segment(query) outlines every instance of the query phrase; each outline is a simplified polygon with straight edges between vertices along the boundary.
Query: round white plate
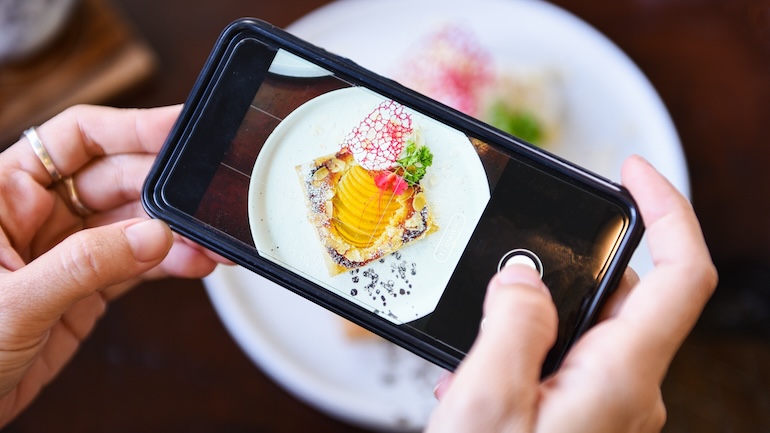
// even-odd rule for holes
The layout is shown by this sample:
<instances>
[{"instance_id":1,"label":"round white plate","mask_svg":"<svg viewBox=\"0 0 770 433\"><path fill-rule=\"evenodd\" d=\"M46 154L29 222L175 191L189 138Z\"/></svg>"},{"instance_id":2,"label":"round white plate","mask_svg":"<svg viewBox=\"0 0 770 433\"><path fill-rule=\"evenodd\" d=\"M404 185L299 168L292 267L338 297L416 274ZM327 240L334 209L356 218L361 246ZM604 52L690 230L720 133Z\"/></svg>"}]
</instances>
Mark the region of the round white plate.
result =
<instances>
[{"instance_id":1,"label":"round white plate","mask_svg":"<svg viewBox=\"0 0 770 433\"><path fill-rule=\"evenodd\" d=\"M205 280L207 290L226 327L245 353L269 376L298 398L332 416L353 424L380 431L404 432L421 430L436 403L432 392L441 369L392 344L380 339L354 341L345 336L341 318L279 286L243 268L221 266Z\"/></svg>"},{"instance_id":2,"label":"round white plate","mask_svg":"<svg viewBox=\"0 0 770 433\"><path fill-rule=\"evenodd\" d=\"M295 167L338 152L345 137L386 99L364 88L352 87L326 93L303 104L281 121L265 142L252 171L248 196L249 222L255 245L263 257L306 276L327 289L397 324L410 322L433 312L463 252L461 246L467 244L490 196L486 173L470 140L464 135L412 110L406 110L412 119L412 125L433 154L433 162L421 184L438 231L404 246L396 252L356 270L332 276L325 264L325 251L312 224L308 220L307 200Z\"/></svg>"},{"instance_id":3,"label":"round white plate","mask_svg":"<svg viewBox=\"0 0 770 433\"><path fill-rule=\"evenodd\" d=\"M317 10L288 27L288 31L388 76L411 44L443 22L461 23L471 29L500 65L540 65L557 69L562 75L568 114L560 145L553 151L612 179L618 179L621 160L635 152L647 158L683 192L689 194L687 171L677 134L662 102L640 70L612 43L586 23L557 7L538 0L342 0ZM347 341L342 335L339 320L332 314L241 268L221 267L205 280L212 301L230 332L255 363L295 395L332 416L379 430L408 430L422 427L435 403L432 396L432 378L438 369L389 344L364 344ZM631 263L642 274L652 266L645 246L641 247Z\"/></svg>"}]
</instances>

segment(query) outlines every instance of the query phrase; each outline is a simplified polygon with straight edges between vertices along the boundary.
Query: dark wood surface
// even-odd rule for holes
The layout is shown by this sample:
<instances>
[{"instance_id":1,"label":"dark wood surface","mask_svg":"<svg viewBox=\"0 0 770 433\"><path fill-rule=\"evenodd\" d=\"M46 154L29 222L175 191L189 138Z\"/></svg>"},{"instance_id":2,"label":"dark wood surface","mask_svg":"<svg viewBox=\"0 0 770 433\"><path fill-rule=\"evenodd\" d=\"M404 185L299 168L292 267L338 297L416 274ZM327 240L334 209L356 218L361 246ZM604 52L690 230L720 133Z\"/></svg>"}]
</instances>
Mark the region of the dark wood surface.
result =
<instances>
[{"instance_id":1,"label":"dark wood surface","mask_svg":"<svg viewBox=\"0 0 770 433\"><path fill-rule=\"evenodd\" d=\"M128 89L150 76L154 70L154 55L142 38L137 37L130 24L119 14L108 0L81 0L75 6L65 27L36 53L19 61L0 65L0 147L4 148L9 144L16 141L26 127L39 124L75 103L103 101L121 89Z\"/></svg>"},{"instance_id":2,"label":"dark wood surface","mask_svg":"<svg viewBox=\"0 0 770 433\"><path fill-rule=\"evenodd\" d=\"M608 36L636 62L660 93L678 129L690 168L694 205L721 276L720 287L695 335L687 342L664 386L664 397L669 404L668 432L769 431L770 357L767 346L770 305L770 139L770 2L758 0L557 0L557 4L578 15ZM29 409L5 430L9 432L75 431L80 432L210 432L360 432L365 431L331 419L289 395L267 377L241 352L220 322L199 281L168 280L143 285L113 304L74 360ZM271 2L248 0L187 1L112 0L158 55L158 72L150 82L106 103L111 105L149 107L183 102L220 30L236 17L255 15L282 27L327 2L320 0L287 0Z\"/></svg>"}]
</instances>

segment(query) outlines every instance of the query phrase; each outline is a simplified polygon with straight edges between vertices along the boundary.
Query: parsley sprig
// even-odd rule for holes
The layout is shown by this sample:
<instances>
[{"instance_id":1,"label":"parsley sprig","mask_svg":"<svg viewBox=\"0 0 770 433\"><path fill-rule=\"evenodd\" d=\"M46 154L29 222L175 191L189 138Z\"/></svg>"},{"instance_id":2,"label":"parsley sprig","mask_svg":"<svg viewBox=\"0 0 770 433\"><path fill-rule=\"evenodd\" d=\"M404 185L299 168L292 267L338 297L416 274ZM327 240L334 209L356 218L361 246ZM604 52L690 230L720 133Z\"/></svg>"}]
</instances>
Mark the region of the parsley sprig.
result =
<instances>
[{"instance_id":1,"label":"parsley sprig","mask_svg":"<svg viewBox=\"0 0 770 433\"><path fill-rule=\"evenodd\" d=\"M410 185L416 185L424 176L428 167L432 165L433 159L433 155L427 146L418 146L414 141L409 141L404 157L396 161L402 172L398 174Z\"/></svg>"}]
</instances>

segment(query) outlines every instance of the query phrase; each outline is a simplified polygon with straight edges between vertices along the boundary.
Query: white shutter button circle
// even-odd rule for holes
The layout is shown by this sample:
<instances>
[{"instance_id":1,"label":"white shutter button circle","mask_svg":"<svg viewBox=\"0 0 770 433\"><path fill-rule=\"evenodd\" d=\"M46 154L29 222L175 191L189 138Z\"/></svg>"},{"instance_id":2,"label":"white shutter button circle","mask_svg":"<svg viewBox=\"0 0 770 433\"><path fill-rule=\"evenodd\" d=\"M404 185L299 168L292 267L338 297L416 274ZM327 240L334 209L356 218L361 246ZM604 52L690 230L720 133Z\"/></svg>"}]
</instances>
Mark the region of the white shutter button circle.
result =
<instances>
[{"instance_id":1,"label":"white shutter button circle","mask_svg":"<svg viewBox=\"0 0 770 433\"><path fill-rule=\"evenodd\" d=\"M539 273L541 278L543 277L543 267L542 262L538 256L530 250L524 249L515 249L506 253L501 259L498 264L498 272L507 266L515 264L524 265L529 267L535 270Z\"/></svg>"}]
</instances>

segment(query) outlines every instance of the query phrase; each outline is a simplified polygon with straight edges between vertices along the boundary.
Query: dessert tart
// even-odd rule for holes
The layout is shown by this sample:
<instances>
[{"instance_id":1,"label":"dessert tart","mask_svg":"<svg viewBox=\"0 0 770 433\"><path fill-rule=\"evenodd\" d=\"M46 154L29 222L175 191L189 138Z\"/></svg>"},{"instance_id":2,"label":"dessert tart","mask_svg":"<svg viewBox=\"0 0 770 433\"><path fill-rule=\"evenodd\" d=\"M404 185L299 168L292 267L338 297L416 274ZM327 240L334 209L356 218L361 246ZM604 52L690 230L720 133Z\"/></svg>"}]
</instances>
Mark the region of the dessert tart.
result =
<instances>
[{"instance_id":1,"label":"dessert tart","mask_svg":"<svg viewBox=\"0 0 770 433\"><path fill-rule=\"evenodd\" d=\"M345 139L337 153L321 157L296 167L305 195L309 221L315 227L325 252L327 267L332 276L361 267L398 250L405 245L425 237L438 229L420 182L426 170L432 163L432 155L426 146L418 145L411 118L400 104L386 100L364 119Z\"/></svg>"},{"instance_id":2,"label":"dessert tart","mask_svg":"<svg viewBox=\"0 0 770 433\"><path fill-rule=\"evenodd\" d=\"M395 78L404 85L533 144L547 148L559 140L565 118L566 104L561 75L556 70L545 66L520 64L515 67L496 64L492 53L470 29L457 23L448 23L421 37L397 65L397 69L393 72Z\"/></svg>"}]
</instances>

